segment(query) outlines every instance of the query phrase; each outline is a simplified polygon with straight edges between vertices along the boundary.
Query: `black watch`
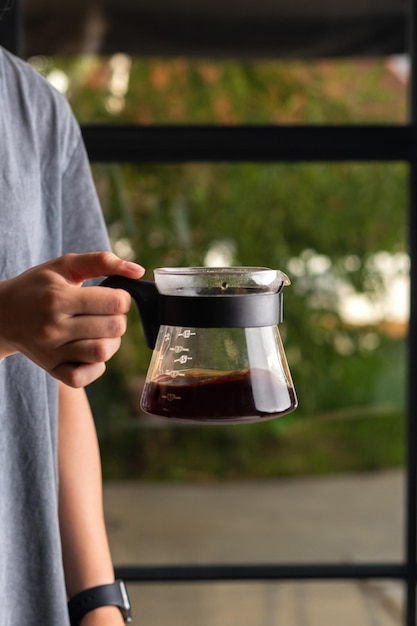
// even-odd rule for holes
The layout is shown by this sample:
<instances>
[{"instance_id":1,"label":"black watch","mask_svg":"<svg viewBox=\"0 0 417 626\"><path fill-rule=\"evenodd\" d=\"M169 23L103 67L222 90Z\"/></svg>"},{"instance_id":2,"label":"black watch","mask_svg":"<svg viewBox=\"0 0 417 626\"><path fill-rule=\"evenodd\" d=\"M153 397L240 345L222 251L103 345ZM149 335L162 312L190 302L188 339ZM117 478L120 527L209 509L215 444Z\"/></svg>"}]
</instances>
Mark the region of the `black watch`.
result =
<instances>
[{"instance_id":1,"label":"black watch","mask_svg":"<svg viewBox=\"0 0 417 626\"><path fill-rule=\"evenodd\" d=\"M126 624L132 622L130 602L125 584L122 580L117 580L113 583L97 586L82 591L71 598L68 604L69 615L71 626L78 626L85 614L95 609L106 606L115 606L119 608Z\"/></svg>"}]
</instances>

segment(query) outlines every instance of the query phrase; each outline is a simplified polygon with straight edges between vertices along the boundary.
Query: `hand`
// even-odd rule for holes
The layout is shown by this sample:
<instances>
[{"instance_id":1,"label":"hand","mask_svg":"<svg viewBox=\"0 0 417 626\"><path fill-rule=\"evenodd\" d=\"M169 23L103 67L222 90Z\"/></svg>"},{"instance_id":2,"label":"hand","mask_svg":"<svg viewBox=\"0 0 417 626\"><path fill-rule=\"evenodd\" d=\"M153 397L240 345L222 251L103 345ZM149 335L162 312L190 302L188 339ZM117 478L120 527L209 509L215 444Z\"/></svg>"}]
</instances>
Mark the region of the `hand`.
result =
<instances>
[{"instance_id":1,"label":"hand","mask_svg":"<svg viewBox=\"0 0 417 626\"><path fill-rule=\"evenodd\" d=\"M30 269L16 277L0 282L0 356L21 352L56 378L73 387L83 387L95 380L104 373L106 363L119 348L122 336L126 329L126 314L130 308L131 298L127 291L96 286L92 287L82 287L83 282L91 278L118 274L130 278L141 278L145 270L139 265L124 261L108 251L83 254L69 254Z\"/></svg>"}]
</instances>

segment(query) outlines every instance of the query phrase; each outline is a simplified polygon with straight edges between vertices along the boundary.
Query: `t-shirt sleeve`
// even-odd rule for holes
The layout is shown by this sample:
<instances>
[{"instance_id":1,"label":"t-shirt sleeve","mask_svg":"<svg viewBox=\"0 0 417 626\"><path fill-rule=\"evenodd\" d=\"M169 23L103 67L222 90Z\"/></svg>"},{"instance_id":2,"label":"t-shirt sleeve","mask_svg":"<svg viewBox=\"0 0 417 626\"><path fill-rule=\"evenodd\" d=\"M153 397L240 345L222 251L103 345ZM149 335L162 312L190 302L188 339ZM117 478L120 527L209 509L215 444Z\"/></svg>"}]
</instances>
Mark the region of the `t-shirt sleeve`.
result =
<instances>
[{"instance_id":1,"label":"t-shirt sleeve","mask_svg":"<svg viewBox=\"0 0 417 626\"><path fill-rule=\"evenodd\" d=\"M104 250L109 250L110 246L105 223L92 176L87 154L80 131L77 140L64 170L62 181L62 232L63 254L70 252L79 253Z\"/></svg>"}]
</instances>

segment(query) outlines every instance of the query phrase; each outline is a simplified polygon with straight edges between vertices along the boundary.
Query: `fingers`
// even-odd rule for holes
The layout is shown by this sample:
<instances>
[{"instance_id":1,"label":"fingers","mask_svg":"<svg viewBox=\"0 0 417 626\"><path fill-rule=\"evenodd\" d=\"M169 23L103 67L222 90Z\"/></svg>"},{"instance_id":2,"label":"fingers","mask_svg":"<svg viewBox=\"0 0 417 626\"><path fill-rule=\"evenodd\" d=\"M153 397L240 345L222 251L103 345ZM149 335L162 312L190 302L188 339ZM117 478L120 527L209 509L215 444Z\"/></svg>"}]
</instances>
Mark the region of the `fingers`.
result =
<instances>
[{"instance_id":1,"label":"fingers","mask_svg":"<svg viewBox=\"0 0 417 626\"><path fill-rule=\"evenodd\" d=\"M99 378L105 372L106 368L105 363L83 364L64 363L56 367L51 373L56 378L70 387L77 388L85 387Z\"/></svg>"},{"instance_id":2,"label":"fingers","mask_svg":"<svg viewBox=\"0 0 417 626\"><path fill-rule=\"evenodd\" d=\"M54 366L50 370L51 375L68 385L72 387L82 387L88 385L99 377L105 372L106 366L106 362L116 353L120 346L121 338L113 338L112 339L86 340L73 342L60 351L60 355L59 362Z\"/></svg>"},{"instance_id":3,"label":"fingers","mask_svg":"<svg viewBox=\"0 0 417 626\"><path fill-rule=\"evenodd\" d=\"M101 276L118 275L136 279L142 277L145 272L144 268L138 264L122 260L114 254L110 252L95 252L83 254L67 254L49 263L50 269L56 271L70 282L78 285L87 280L92 278L96 278Z\"/></svg>"},{"instance_id":4,"label":"fingers","mask_svg":"<svg viewBox=\"0 0 417 626\"><path fill-rule=\"evenodd\" d=\"M70 318L66 321L65 328L61 337L61 345L64 345L82 340L92 340L117 338L121 337L125 334L127 327L127 319L126 315L112 315L110 316L105 315L101 316L79 316Z\"/></svg>"},{"instance_id":5,"label":"fingers","mask_svg":"<svg viewBox=\"0 0 417 626\"><path fill-rule=\"evenodd\" d=\"M130 310L131 302L131 297L128 292L122 289L115 289L103 287L86 287L82 288L76 287L71 287L67 293L65 314L70 315L116 315L125 314Z\"/></svg>"},{"instance_id":6,"label":"fingers","mask_svg":"<svg viewBox=\"0 0 417 626\"><path fill-rule=\"evenodd\" d=\"M92 339L77 341L68 344L60 350L60 362L65 363L90 364L104 363L108 361L115 353L119 349L121 341L121 337L115 337L108 339Z\"/></svg>"}]
</instances>

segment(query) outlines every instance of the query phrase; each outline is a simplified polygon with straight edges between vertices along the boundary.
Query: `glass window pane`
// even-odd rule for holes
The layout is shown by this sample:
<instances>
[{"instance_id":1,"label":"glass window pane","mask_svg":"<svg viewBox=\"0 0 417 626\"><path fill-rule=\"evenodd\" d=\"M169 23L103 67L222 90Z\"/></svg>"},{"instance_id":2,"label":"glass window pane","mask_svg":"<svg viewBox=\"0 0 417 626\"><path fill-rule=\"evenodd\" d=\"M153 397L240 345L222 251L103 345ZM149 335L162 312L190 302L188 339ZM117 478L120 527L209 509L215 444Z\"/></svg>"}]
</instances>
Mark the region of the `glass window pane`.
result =
<instances>
[{"instance_id":1,"label":"glass window pane","mask_svg":"<svg viewBox=\"0 0 417 626\"><path fill-rule=\"evenodd\" d=\"M263 479L251 477L222 480L204 472L203 462L199 474L195 473L181 480L174 475L179 472L178 461L167 481L142 480L138 481L106 481L104 494L107 523L117 565L136 565L222 564L331 563L375 563L398 562L403 558L402 541L404 503L403 498L404 483L402 471L392 469L371 473L312 475L296 473L294 477L267 476ZM222 436L218 433L219 446L230 464L239 455L250 455L250 446L242 435L233 451L227 450ZM155 433L154 438L146 437L147 445L158 449L160 455L165 454L169 444L159 445L162 433ZM199 438L199 432L194 429L192 436L200 455L204 454ZM178 456L183 455L183 472L187 453L184 444L178 439ZM279 454L271 434L271 454ZM206 457L212 452L207 443ZM290 446L298 445L288 437ZM191 436L187 446L192 446ZM255 436L249 431L247 437Z\"/></svg>"},{"instance_id":2,"label":"glass window pane","mask_svg":"<svg viewBox=\"0 0 417 626\"><path fill-rule=\"evenodd\" d=\"M293 281L284 294L284 324L280 327L300 406L294 414L261 424L199 428L169 424L140 414L139 400L151 354L146 346L136 309L131 311L128 331L105 376L89 389L101 440L106 480L137 480L139 492L125 495L133 526L127 556L135 561L201 558L201 552L189 553L180 541L190 542L187 522L195 525L199 540L212 551L203 558L231 561L286 560L381 560L403 558L403 486L406 343L408 315L408 255L405 235L407 168L399 164L319 164L312 165L242 164L154 166L95 165L94 172L115 250L121 255L138 260L148 268L148 279L155 267L170 265L261 265L285 270ZM144 524L142 488L148 489L161 525L152 541L143 543L139 526ZM159 491L154 481L189 484L191 492ZM178 494L185 498L178 533L170 527ZM213 515L199 517L200 498L205 492ZM158 533L166 532L168 538L160 557L157 550L146 551L146 546L164 542ZM135 500L139 505L138 519L131 516ZM136 531L138 537L137 554L131 545ZM254 491L245 492L247 481L254 481ZM308 477L305 493L298 481ZM381 493L380 509L375 502L376 493ZM207 486L219 482L219 492ZM228 537L226 551L221 537ZM117 483L121 498L124 486Z\"/></svg>"},{"instance_id":3,"label":"glass window pane","mask_svg":"<svg viewBox=\"0 0 417 626\"><path fill-rule=\"evenodd\" d=\"M108 57L87 55L75 57L52 57L35 55L28 59L59 89L66 93L80 122L156 124L162 123L235 124L368 123L404 123L408 120L407 101L408 61L406 56L394 56L378 58L286 61L260 60L227 60L174 58L156 58L144 59L120 53Z\"/></svg>"},{"instance_id":4,"label":"glass window pane","mask_svg":"<svg viewBox=\"0 0 417 626\"><path fill-rule=\"evenodd\" d=\"M373 623L382 626L397 626L403 622L403 591L401 585L392 582L362 581L356 582L314 582L286 584L236 584L162 585L130 586L129 590L135 612L135 619L154 626L194 626L197 620L207 626L227 626L234 623L243 626L278 624L293 626L304 624L315 626L335 624L339 626L368 626Z\"/></svg>"}]
</instances>

